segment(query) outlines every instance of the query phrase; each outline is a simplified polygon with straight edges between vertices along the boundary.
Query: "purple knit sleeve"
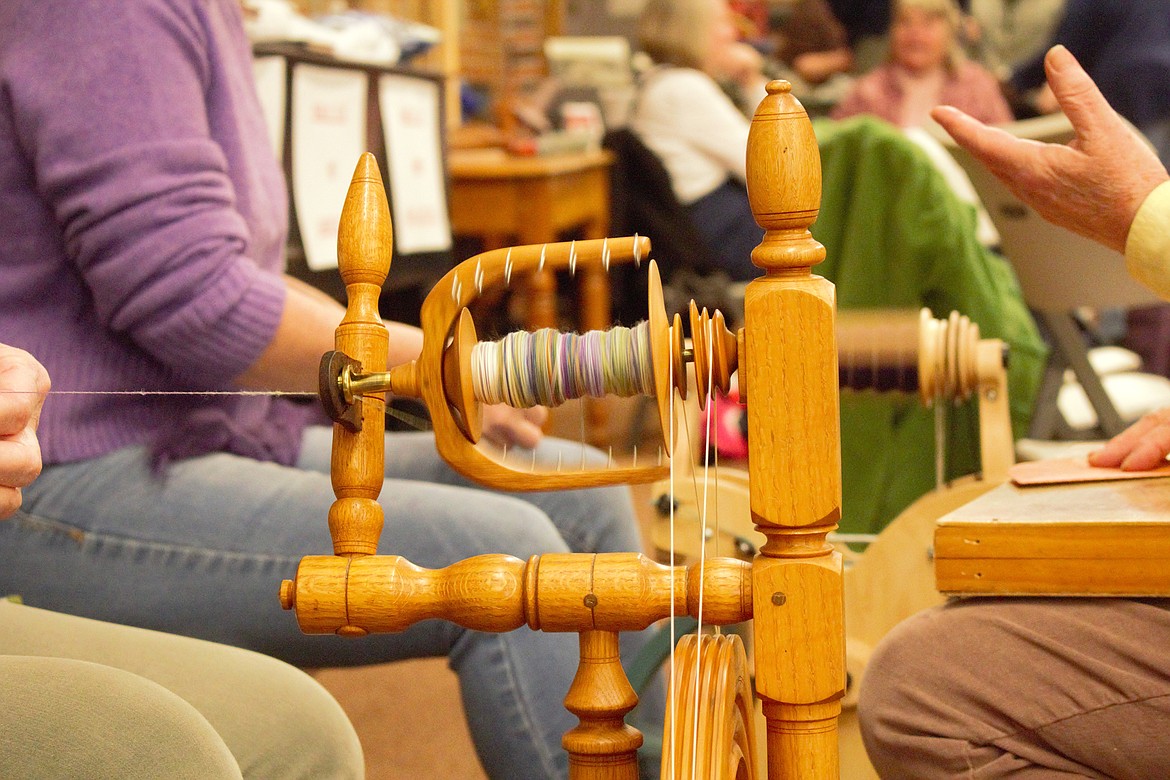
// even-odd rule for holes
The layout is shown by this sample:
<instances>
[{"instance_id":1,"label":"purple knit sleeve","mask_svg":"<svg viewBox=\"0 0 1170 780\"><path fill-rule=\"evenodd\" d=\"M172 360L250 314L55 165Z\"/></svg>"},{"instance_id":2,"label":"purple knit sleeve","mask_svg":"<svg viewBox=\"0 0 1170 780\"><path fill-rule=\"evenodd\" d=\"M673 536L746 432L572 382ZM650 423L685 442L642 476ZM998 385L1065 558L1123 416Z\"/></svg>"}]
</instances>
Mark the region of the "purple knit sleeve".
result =
<instances>
[{"instance_id":1,"label":"purple knit sleeve","mask_svg":"<svg viewBox=\"0 0 1170 780\"><path fill-rule=\"evenodd\" d=\"M7 75L18 141L34 163L37 189L59 226L65 251L89 290L99 321L190 381L221 384L246 369L273 338L283 307L285 289L279 269L260 267L251 255L251 237L227 168L233 149L227 149L208 96L226 90L215 68L223 63L203 14L208 4L199 0L77 0L67 3L48 0L32 5L23 24L27 45Z\"/></svg>"}]
</instances>

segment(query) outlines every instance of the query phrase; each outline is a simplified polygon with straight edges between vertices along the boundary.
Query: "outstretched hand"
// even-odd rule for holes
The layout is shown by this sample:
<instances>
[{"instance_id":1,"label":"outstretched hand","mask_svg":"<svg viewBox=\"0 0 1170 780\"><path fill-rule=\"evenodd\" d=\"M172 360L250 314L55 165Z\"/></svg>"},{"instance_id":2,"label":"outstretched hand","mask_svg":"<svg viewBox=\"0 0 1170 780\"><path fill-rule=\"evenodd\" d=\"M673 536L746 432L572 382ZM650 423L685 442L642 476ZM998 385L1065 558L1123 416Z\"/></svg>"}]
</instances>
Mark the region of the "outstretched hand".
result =
<instances>
[{"instance_id":1,"label":"outstretched hand","mask_svg":"<svg viewBox=\"0 0 1170 780\"><path fill-rule=\"evenodd\" d=\"M986 126L951 106L934 108L931 116L962 146L1006 184L1014 194L1051 222L1123 252L1129 229L1141 204L1153 189L1170 178L1155 154L1111 107L1090 77L1066 48L1058 45L1049 51L1044 61L1050 88L1073 126L1077 137L1069 145L1047 144L1015 137L1003 130Z\"/></svg>"},{"instance_id":2,"label":"outstretched hand","mask_svg":"<svg viewBox=\"0 0 1170 780\"><path fill-rule=\"evenodd\" d=\"M42 461L36 430L43 402L51 384L47 372L33 357L23 350L0 344L0 519L6 518L19 508L22 500L21 489L31 483L40 472Z\"/></svg>"}]
</instances>

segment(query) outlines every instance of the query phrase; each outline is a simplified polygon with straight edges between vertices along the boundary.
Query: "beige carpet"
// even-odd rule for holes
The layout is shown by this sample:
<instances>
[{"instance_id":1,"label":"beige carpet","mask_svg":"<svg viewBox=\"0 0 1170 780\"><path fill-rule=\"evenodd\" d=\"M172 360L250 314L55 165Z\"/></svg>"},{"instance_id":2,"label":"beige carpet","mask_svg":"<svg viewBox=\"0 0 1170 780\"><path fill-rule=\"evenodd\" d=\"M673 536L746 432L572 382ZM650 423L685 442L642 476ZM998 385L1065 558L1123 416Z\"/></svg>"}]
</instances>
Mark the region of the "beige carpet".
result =
<instances>
[{"instance_id":1,"label":"beige carpet","mask_svg":"<svg viewBox=\"0 0 1170 780\"><path fill-rule=\"evenodd\" d=\"M353 722L365 752L368 780L478 780L486 777L478 764L464 720L455 675L447 669L445 659L425 659L353 669L324 670L315 676L337 698Z\"/></svg>"}]
</instances>

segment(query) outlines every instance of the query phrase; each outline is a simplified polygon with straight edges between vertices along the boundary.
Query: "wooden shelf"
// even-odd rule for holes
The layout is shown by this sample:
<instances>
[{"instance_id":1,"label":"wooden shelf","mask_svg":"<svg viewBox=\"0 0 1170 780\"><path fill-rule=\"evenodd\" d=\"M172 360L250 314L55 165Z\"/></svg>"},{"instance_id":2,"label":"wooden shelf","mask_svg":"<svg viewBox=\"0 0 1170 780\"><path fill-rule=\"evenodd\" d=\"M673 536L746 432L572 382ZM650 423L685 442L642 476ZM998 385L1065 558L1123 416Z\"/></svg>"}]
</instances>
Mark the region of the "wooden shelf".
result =
<instances>
[{"instance_id":1,"label":"wooden shelf","mask_svg":"<svg viewBox=\"0 0 1170 780\"><path fill-rule=\"evenodd\" d=\"M564 19L564 0L300 0L299 5L306 13L317 14L347 8L382 13L427 24L441 30L442 42L411 65L440 74L445 85L446 126L453 129L461 123L460 84L465 81L484 87L494 96L521 94L535 86L547 73L543 52L544 38L562 33Z\"/></svg>"},{"instance_id":2,"label":"wooden shelf","mask_svg":"<svg viewBox=\"0 0 1170 780\"><path fill-rule=\"evenodd\" d=\"M439 44L412 63L412 67L435 73L442 77L444 84L445 123L448 128L457 127L461 120L460 82L462 77L461 55L461 0L348 0L299 0L298 4L305 13L315 15L347 8L390 15L397 18L420 22L439 29L443 36Z\"/></svg>"}]
</instances>

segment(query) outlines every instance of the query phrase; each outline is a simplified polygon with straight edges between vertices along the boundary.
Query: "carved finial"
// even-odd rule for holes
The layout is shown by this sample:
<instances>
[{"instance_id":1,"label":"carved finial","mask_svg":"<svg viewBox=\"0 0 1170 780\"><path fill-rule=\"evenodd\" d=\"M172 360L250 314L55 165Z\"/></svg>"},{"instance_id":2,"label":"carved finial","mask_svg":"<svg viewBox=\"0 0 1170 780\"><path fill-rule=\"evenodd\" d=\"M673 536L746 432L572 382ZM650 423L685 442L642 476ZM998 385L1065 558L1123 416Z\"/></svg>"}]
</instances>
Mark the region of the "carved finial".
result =
<instances>
[{"instance_id":1,"label":"carved finial","mask_svg":"<svg viewBox=\"0 0 1170 780\"><path fill-rule=\"evenodd\" d=\"M347 286L361 283L373 285L380 290L389 270L392 256L392 229L386 192L376 159L370 152L362 154L356 166L341 213L338 237L338 251L339 271Z\"/></svg>"},{"instance_id":2,"label":"carved finial","mask_svg":"<svg viewBox=\"0 0 1170 780\"><path fill-rule=\"evenodd\" d=\"M817 219L821 194L821 174L817 142L805 110L791 92L791 84L777 79L767 85L767 95L757 108L750 127L747 154L752 163L748 169L747 184L749 199L757 223L767 231L764 242L752 252L753 263L767 270L809 268L824 259L824 249L811 238L807 228Z\"/></svg>"}]
</instances>

